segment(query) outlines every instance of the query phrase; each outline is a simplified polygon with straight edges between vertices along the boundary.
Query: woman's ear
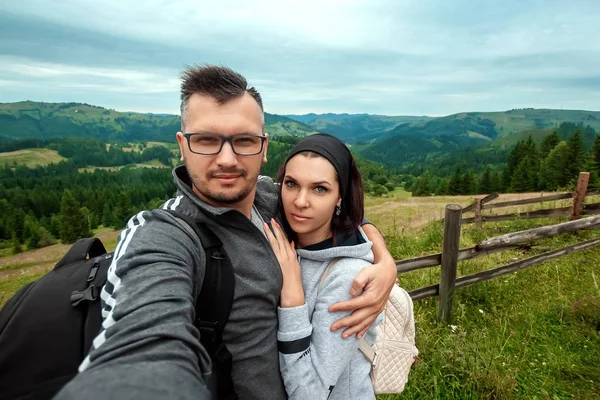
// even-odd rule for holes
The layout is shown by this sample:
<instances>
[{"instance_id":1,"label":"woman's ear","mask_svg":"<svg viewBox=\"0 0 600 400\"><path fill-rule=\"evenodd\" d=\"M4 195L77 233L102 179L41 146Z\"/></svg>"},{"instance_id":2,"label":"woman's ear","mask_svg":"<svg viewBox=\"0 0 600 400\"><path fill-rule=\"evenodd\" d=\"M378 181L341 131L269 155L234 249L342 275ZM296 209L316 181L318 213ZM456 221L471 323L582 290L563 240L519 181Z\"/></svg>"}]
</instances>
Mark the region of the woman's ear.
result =
<instances>
[{"instance_id":1,"label":"woman's ear","mask_svg":"<svg viewBox=\"0 0 600 400\"><path fill-rule=\"evenodd\" d=\"M336 204L336 206L341 207L341 205L342 199L340 198Z\"/></svg>"}]
</instances>

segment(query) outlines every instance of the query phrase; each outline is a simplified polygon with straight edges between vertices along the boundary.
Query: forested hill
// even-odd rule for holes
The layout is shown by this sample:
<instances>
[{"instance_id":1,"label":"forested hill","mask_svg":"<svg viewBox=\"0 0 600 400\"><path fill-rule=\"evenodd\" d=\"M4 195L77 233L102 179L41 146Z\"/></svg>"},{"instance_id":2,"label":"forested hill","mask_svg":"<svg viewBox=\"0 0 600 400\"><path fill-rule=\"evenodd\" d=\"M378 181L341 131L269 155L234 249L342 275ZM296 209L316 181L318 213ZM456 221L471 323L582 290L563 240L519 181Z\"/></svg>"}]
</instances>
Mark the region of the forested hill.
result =
<instances>
[{"instance_id":1,"label":"forested hill","mask_svg":"<svg viewBox=\"0 0 600 400\"><path fill-rule=\"evenodd\" d=\"M0 103L0 141L19 139L48 139L62 137L89 137L111 141L174 141L175 133L180 130L180 117L176 115L159 115L117 111L82 103L49 103L25 101L13 103ZM271 136L294 135L303 136L315 132L314 128L283 116L265 113L266 123L266 128Z\"/></svg>"},{"instance_id":2,"label":"forested hill","mask_svg":"<svg viewBox=\"0 0 600 400\"><path fill-rule=\"evenodd\" d=\"M305 123L320 131L333 134L349 142L357 142L395 137L421 137L429 138L447 136L458 142L467 143L488 142L498 140L503 140L526 131L549 130L565 122L588 126L600 132L600 111L541 109L525 108L498 112L465 112L442 117L433 118L424 116L393 116L362 114L320 114L286 115L292 119ZM526 135L509 141L512 146L519 140L528 137Z\"/></svg>"}]
</instances>

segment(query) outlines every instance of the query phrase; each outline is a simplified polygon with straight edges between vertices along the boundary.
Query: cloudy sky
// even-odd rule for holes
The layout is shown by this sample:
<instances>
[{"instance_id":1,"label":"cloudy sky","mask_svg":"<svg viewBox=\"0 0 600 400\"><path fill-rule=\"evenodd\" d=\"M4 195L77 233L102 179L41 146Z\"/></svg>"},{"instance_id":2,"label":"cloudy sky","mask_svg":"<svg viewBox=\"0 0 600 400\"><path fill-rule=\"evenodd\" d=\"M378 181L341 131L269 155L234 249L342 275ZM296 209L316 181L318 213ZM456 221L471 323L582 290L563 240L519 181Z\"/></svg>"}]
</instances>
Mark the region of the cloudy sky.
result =
<instances>
[{"instance_id":1,"label":"cloudy sky","mask_svg":"<svg viewBox=\"0 0 600 400\"><path fill-rule=\"evenodd\" d=\"M186 64L207 63L227 65L243 73L263 95L266 111L274 113L342 112L399 115L444 115L464 111L496 111L525 107L600 110L600 1L594 0L417 0L413 1L395 0L301 0L208 1L190 0L108 0L89 2L70 0L12 0L0 4L0 103L24 100L85 102L124 111L177 113L179 105L179 74Z\"/></svg>"}]
</instances>

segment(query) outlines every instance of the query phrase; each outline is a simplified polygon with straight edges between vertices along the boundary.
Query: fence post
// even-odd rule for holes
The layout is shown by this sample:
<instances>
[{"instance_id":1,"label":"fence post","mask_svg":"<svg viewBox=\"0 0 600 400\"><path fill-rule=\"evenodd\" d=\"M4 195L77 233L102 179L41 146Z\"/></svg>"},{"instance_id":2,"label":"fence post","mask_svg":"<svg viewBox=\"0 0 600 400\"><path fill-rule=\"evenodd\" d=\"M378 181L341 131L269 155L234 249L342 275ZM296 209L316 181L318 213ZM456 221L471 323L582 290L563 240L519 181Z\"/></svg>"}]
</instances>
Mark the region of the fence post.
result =
<instances>
[{"instance_id":1,"label":"fence post","mask_svg":"<svg viewBox=\"0 0 600 400\"><path fill-rule=\"evenodd\" d=\"M578 180L575 194L573 198L573 202L571 216L571 220L579 219L582 213L588 185L590 173L588 172L580 172Z\"/></svg>"},{"instance_id":2,"label":"fence post","mask_svg":"<svg viewBox=\"0 0 600 400\"><path fill-rule=\"evenodd\" d=\"M441 272L439 294L438 321L448 324L450 322L455 286L460 236L461 229L462 209L460 205L452 204L446 205L444 224L443 248L441 259Z\"/></svg>"},{"instance_id":3,"label":"fence post","mask_svg":"<svg viewBox=\"0 0 600 400\"><path fill-rule=\"evenodd\" d=\"M481 198L477 198L476 200L475 198L475 220L476 226L478 229L482 229L482 222L483 224L482 217L482 200Z\"/></svg>"}]
</instances>

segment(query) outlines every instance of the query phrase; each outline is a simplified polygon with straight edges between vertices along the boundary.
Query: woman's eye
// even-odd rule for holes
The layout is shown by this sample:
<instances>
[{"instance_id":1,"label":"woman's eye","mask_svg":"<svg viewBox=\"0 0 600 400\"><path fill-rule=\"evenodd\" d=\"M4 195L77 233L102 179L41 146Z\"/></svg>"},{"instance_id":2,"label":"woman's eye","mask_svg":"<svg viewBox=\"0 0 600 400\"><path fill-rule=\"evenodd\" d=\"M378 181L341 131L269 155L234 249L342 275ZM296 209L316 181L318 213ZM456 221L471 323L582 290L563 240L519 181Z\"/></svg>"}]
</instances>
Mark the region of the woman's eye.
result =
<instances>
[{"instance_id":1,"label":"woman's eye","mask_svg":"<svg viewBox=\"0 0 600 400\"><path fill-rule=\"evenodd\" d=\"M291 181L287 181L283 183L289 188L294 188L296 186L295 182Z\"/></svg>"},{"instance_id":2,"label":"woman's eye","mask_svg":"<svg viewBox=\"0 0 600 400\"><path fill-rule=\"evenodd\" d=\"M319 186L314 189L318 192L316 193L325 193L327 192L327 188L326 188L322 186Z\"/></svg>"}]
</instances>

